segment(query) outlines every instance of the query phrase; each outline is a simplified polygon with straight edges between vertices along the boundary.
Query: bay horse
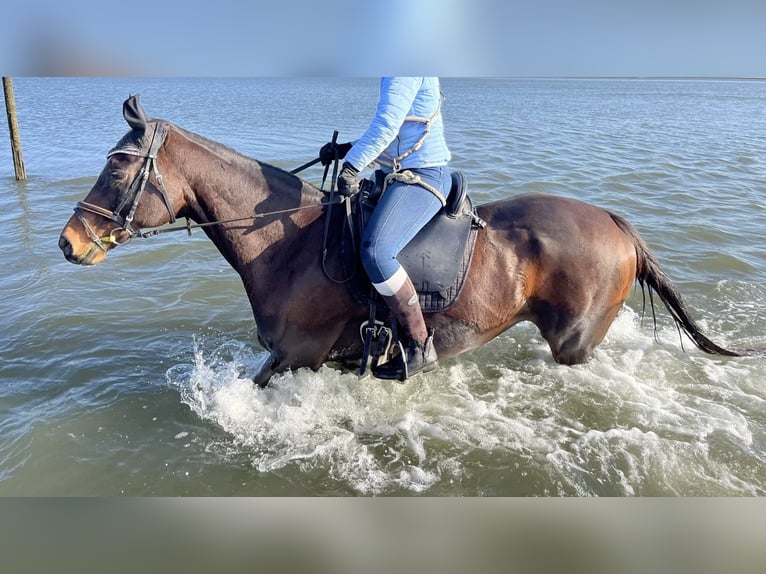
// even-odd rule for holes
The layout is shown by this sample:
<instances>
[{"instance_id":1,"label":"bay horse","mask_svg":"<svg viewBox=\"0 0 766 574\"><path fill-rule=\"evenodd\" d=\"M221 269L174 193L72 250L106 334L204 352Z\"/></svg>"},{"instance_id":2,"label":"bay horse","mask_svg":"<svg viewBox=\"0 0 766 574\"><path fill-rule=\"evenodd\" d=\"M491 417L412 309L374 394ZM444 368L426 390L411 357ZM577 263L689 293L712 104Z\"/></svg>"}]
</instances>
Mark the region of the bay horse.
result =
<instances>
[{"instance_id":1,"label":"bay horse","mask_svg":"<svg viewBox=\"0 0 766 574\"><path fill-rule=\"evenodd\" d=\"M59 237L59 246L68 261L83 265L100 264L111 250L135 236L146 236L142 228L158 228L181 217L196 223L240 276L252 308L260 344L270 355L252 380L263 388L276 373L306 367L316 370L326 362L352 363L363 355L359 325L368 318L368 308L353 299L346 287L328 277L320 259L328 194L296 176L167 122L146 117L135 95L123 105L123 114L131 129L108 154L105 167L83 201L79 202ZM570 365L586 362L604 337L636 282L659 296L679 327L706 353L735 356L748 353L721 348L700 332L679 294L633 226L616 214L574 199L545 194L524 194L477 206L477 214L488 224L479 232L465 284L454 304L444 311L426 314L426 324L435 330L434 343L440 358L446 359L486 343L521 321L535 323L558 363ZM337 265L338 253L330 253L329 262Z\"/></svg>"}]
</instances>

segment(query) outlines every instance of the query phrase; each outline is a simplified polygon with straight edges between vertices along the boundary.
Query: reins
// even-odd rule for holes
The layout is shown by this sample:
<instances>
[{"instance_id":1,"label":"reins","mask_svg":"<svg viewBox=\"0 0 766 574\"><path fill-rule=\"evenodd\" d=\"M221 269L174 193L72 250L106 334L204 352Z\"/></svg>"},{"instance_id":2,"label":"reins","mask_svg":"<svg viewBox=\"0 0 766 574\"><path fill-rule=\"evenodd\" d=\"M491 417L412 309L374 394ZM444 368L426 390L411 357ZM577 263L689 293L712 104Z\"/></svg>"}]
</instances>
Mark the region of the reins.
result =
<instances>
[{"instance_id":1,"label":"reins","mask_svg":"<svg viewBox=\"0 0 766 574\"><path fill-rule=\"evenodd\" d=\"M241 223L311 209L327 207L324 226L321 255L323 272L334 283L346 283L353 277L354 273L349 277L341 279L333 278L327 268L328 244L332 206L345 203L347 221L353 235L353 228L351 224L351 203L345 195L336 196L336 187L339 159L337 147L334 152L332 178L329 191L324 191L330 164L325 165L320 191L329 195L329 200L316 203L255 214L250 216L198 223L194 223L186 216L186 225L170 227L163 226L148 230L144 230L133 225L133 218L151 173L155 178L158 190L170 215L170 224L174 223L176 219L160 173L156 163L157 154L167 135L168 129L164 123L158 122L155 126L148 152L144 152L140 149L129 149L123 148L112 150L106 157L118 153L125 153L145 158L144 165L117 207L111 211L100 206L84 201L78 202L74 210L75 214L82 224L88 236L99 249L106 252L109 244L118 245L125 244L133 238L147 238L170 232L185 231L190 237L193 229ZM100 237L83 216L83 212L89 212L119 224L106 236ZM288 172L294 175L321 161L320 156ZM332 143L337 143L338 131L334 130ZM130 205L127 217L120 214Z\"/></svg>"},{"instance_id":2,"label":"reins","mask_svg":"<svg viewBox=\"0 0 766 574\"><path fill-rule=\"evenodd\" d=\"M325 201L313 204L256 214L251 216L222 220L218 220L209 222L192 224L190 219L186 218L187 224L182 226L168 227L163 227L137 233L134 237L143 238L147 238L165 233L186 230L190 236L192 229L250 221L282 214L296 212L301 210L332 205L341 204L347 199L342 196L339 201Z\"/></svg>"},{"instance_id":3,"label":"reins","mask_svg":"<svg viewBox=\"0 0 766 574\"><path fill-rule=\"evenodd\" d=\"M193 229L250 221L318 207L331 206L344 203L348 198L342 196L336 201L335 190L339 158L336 150L335 154L333 171L329 193L330 199L319 203L261 213L245 217L192 224L189 218L186 218L186 225L182 226L156 228L148 231L140 231L134 235L140 238L147 238L165 233L185 230L190 236ZM294 175L320 162L321 158L318 157L288 172ZM323 266L327 251L327 241L329 233L328 223L330 218L328 213L325 226L323 241ZM324 189L329 169L329 164L325 167L321 185L319 189L325 193ZM337 142L338 130L333 133L332 143Z\"/></svg>"}]
</instances>

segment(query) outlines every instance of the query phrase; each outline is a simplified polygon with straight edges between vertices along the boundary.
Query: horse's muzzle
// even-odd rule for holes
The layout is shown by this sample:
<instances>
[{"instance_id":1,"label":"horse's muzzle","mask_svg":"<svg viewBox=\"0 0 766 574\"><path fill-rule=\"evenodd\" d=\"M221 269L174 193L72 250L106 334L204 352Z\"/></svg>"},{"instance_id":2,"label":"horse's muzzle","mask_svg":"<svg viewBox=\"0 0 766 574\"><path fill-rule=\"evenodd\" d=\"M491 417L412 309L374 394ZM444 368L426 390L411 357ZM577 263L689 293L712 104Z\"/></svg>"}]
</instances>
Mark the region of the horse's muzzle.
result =
<instances>
[{"instance_id":1,"label":"horse's muzzle","mask_svg":"<svg viewBox=\"0 0 766 574\"><path fill-rule=\"evenodd\" d=\"M105 254L96 248L95 244L91 245L81 253L77 253L71 242L63 233L59 236L58 245L67 261L80 265L94 265L101 261Z\"/></svg>"}]
</instances>

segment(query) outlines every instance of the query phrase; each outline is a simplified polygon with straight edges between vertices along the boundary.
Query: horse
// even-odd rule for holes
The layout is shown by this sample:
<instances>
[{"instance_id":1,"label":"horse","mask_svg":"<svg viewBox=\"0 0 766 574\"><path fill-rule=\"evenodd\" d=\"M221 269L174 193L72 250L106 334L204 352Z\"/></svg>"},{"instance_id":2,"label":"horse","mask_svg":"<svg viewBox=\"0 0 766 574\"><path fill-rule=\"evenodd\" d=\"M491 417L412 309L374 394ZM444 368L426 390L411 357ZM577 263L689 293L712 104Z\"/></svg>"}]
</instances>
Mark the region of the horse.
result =
<instances>
[{"instance_id":1,"label":"horse","mask_svg":"<svg viewBox=\"0 0 766 574\"><path fill-rule=\"evenodd\" d=\"M109 252L132 238L151 235L143 229L157 229L182 217L200 227L239 275L250 302L260 344L269 354L252 381L264 388L275 374L301 368L319 369L324 363L351 364L363 355L360 324L368 318L368 308L350 296L348 288L328 274L320 253L328 208L327 193L287 171L246 156L222 144L186 130L166 120L147 118L135 95L123 104L123 114L131 129L108 153L106 164L83 201L78 202L59 237L59 247L68 261L84 266L102 263ZM424 316L441 360L481 346L523 320L535 324L558 364L574 365L586 362L605 335L636 283L649 292L654 311L653 293L657 294L681 330L705 353L738 357L749 353L720 347L703 334L692 318L682 298L634 227L619 215L575 199L543 193L518 195L476 206L476 213L487 224L478 234L464 285L453 306ZM339 267L337 252L328 253L329 265Z\"/></svg>"}]
</instances>

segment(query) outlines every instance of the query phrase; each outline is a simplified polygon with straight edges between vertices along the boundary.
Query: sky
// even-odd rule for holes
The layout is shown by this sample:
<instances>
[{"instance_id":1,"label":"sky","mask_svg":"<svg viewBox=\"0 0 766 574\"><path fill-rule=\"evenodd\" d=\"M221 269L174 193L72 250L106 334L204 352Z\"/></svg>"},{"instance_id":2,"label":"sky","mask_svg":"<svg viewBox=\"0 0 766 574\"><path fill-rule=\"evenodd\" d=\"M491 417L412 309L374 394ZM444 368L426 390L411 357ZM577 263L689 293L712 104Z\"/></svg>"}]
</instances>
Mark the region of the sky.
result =
<instances>
[{"instance_id":1,"label":"sky","mask_svg":"<svg viewBox=\"0 0 766 574\"><path fill-rule=\"evenodd\" d=\"M8 75L289 76L347 76L410 75L536 77L603 76L766 77L766 3L762 0L218 0L211 2L174 2L135 0L129 3L99 3L51 0L30 0L3 8L4 30L0 38L0 73Z\"/></svg>"}]
</instances>

